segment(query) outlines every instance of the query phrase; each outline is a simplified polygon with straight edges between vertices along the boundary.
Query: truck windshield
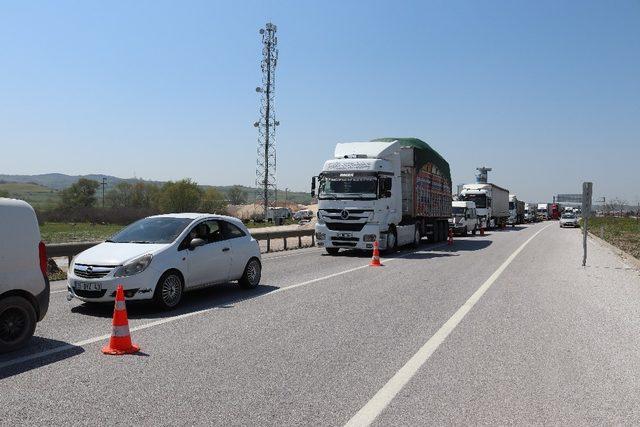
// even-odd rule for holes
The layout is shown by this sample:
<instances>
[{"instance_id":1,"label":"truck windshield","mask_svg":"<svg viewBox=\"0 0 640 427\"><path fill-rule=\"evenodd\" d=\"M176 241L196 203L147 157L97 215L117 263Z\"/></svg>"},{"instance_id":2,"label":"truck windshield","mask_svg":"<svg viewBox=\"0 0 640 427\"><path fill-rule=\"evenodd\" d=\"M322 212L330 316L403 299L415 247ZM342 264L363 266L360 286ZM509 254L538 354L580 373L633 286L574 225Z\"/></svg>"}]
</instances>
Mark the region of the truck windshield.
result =
<instances>
[{"instance_id":1,"label":"truck windshield","mask_svg":"<svg viewBox=\"0 0 640 427\"><path fill-rule=\"evenodd\" d=\"M320 180L318 197L321 199L344 198L352 199L357 198L375 199L377 195L378 182L376 177L325 177Z\"/></svg>"},{"instance_id":2,"label":"truck windshield","mask_svg":"<svg viewBox=\"0 0 640 427\"><path fill-rule=\"evenodd\" d=\"M464 216L465 214L465 208L463 207L452 207L452 214L455 216Z\"/></svg>"},{"instance_id":3,"label":"truck windshield","mask_svg":"<svg viewBox=\"0 0 640 427\"><path fill-rule=\"evenodd\" d=\"M463 197L465 201L471 201L475 202L476 208L486 208L486 195L482 194L467 194Z\"/></svg>"}]
</instances>

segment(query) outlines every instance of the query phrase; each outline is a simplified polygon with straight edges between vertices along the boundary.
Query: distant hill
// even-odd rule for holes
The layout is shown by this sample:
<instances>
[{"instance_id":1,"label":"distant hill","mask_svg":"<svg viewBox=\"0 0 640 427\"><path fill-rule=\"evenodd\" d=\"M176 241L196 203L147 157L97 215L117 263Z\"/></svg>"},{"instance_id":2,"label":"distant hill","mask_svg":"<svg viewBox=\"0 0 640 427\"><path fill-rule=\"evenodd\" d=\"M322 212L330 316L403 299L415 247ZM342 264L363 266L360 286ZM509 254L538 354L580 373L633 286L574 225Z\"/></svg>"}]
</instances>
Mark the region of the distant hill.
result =
<instances>
[{"instance_id":1,"label":"distant hill","mask_svg":"<svg viewBox=\"0 0 640 427\"><path fill-rule=\"evenodd\" d=\"M141 180L134 178L122 178L104 174L70 175L58 173L30 175L14 175L0 174L0 189L5 189L14 197L25 200L37 207L47 208L56 204L59 197L58 192L69 187L81 178L91 179L100 182L106 177L106 192L122 181L133 183ZM305 192L287 192L287 200L302 204L309 204L311 200L310 194ZM249 202L254 200L257 193L257 188L241 186L247 193ZM233 186L222 186L200 185L204 188L213 187L226 194ZM278 201L284 201L285 194L284 190L278 190ZM162 185L164 181L155 181L143 180L147 182Z\"/></svg>"}]
</instances>

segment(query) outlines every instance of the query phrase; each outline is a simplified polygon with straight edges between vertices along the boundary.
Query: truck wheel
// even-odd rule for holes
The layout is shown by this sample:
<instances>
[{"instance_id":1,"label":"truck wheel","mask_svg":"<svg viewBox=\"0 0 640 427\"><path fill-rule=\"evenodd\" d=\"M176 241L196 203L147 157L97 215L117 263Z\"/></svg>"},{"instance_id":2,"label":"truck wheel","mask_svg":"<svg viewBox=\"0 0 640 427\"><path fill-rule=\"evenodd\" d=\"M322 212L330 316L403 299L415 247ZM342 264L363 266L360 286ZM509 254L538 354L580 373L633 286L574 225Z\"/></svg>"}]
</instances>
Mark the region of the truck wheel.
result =
<instances>
[{"instance_id":1,"label":"truck wheel","mask_svg":"<svg viewBox=\"0 0 640 427\"><path fill-rule=\"evenodd\" d=\"M477 232L477 226L474 226L474 229L472 231L472 235L475 236Z\"/></svg>"},{"instance_id":2,"label":"truck wheel","mask_svg":"<svg viewBox=\"0 0 640 427\"><path fill-rule=\"evenodd\" d=\"M338 248L325 248L326 252L330 255L336 255L338 254L340 249Z\"/></svg>"},{"instance_id":3,"label":"truck wheel","mask_svg":"<svg viewBox=\"0 0 640 427\"><path fill-rule=\"evenodd\" d=\"M24 298L19 296L11 296L0 301L0 353L10 352L18 349L26 345L34 333L36 325L36 313L32 304Z\"/></svg>"},{"instance_id":4,"label":"truck wheel","mask_svg":"<svg viewBox=\"0 0 640 427\"><path fill-rule=\"evenodd\" d=\"M469 233L468 226L465 226L465 227L464 231L463 236L468 236Z\"/></svg>"},{"instance_id":5,"label":"truck wheel","mask_svg":"<svg viewBox=\"0 0 640 427\"><path fill-rule=\"evenodd\" d=\"M391 229L387 234L387 244L386 253L390 253L394 252L397 248L397 236L396 231L395 229Z\"/></svg>"},{"instance_id":6,"label":"truck wheel","mask_svg":"<svg viewBox=\"0 0 640 427\"><path fill-rule=\"evenodd\" d=\"M413 246L417 248L420 245L421 241L421 237L420 228L418 224L416 224L415 227L414 235L414 239Z\"/></svg>"}]
</instances>

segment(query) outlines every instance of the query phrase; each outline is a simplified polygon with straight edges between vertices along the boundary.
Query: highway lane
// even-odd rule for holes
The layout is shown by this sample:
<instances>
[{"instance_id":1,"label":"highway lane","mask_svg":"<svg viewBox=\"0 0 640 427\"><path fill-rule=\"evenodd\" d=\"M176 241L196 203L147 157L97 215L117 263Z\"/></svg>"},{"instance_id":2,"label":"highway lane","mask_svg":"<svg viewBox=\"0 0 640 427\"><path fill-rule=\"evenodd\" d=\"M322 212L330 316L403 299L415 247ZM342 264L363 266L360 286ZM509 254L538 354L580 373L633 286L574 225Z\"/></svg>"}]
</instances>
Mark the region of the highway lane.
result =
<instances>
[{"instance_id":1,"label":"highway lane","mask_svg":"<svg viewBox=\"0 0 640 427\"><path fill-rule=\"evenodd\" d=\"M4 368L0 405L6 412L4 419L38 423L102 421L112 420L148 423L289 424L344 424L375 394L525 240L547 224L538 224L515 230L493 232L484 237L458 239L452 248L425 245L416 253L401 253L380 269L365 267L368 258L353 256L326 257L315 249L265 256L265 290L271 292L248 295L229 285L195 293L180 312L169 314L168 322L134 332L134 340L142 346L145 355L111 359L98 353L103 342L96 342L52 356ZM426 392L419 387L433 386L433 377L422 378L423 372L429 372L436 359L447 366L469 354L468 343L460 349L450 344L464 330L466 339L484 331L484 341L472 341L483 350L495 335L496 315L488 313L484 302L498 298L495 293L510 286L511 281L502 282L510 271L516 280L527 270L527 277L557 251L547 242L558 234L556 227L541 232L512 264L443 345L377 419L381 424L443 422L456 419L449 412L467 413L473 421L473 402L455 402L456 392L440 381L438 389ZM74 342L108 333L110 310L88 309L61 296L52 299L52 317L44 321L36 333L46 345ZM140 305L129 308L133 327L152 323L165 316ZM470 359L459 374L473 386L488 380ZM551 264L555 267L532 276L543 282L551 280L564 265ZM489 318L469 325L469 319L480 314ZM493 363L510 365L516 362L507 357ZM638 280L629 270L615 270ZM526 335L526 323L517 327ZM433 402L435 394L445 401ZM190 317L175 319L186 312Z\"/></svg>"}]
</instances>

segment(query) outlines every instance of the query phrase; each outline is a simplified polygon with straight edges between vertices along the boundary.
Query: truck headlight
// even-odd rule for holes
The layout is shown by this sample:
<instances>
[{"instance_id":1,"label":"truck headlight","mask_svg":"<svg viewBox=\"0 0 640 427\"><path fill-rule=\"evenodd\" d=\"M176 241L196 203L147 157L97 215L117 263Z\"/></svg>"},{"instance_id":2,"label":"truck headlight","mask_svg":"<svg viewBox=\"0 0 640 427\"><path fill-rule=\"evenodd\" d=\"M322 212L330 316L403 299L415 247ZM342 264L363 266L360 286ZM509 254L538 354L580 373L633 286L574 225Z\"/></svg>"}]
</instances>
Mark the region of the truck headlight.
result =
<instances>
[{"instance_id":1,"label":"truck headlight","mask_svg":"<svg viewBox=\"0 0 640 427\"><path fill-rule=\"evenodd\" d=\"M326 236L326 234L322 232L316 232L315 235L317 240L325 240Z\"/></svg>"},{"instance_id":2,"label":"truck headlight","mask_svg":"<svg viewBox=\"0 0 640 427\"><path fill-rule=\"evenodd\" d=\"M153 257L151 254L147 254L132 260L117 268L114 274L114 277L125 277L134 275L143 272L149 265Z\"/></svg>"}]
</instances>

